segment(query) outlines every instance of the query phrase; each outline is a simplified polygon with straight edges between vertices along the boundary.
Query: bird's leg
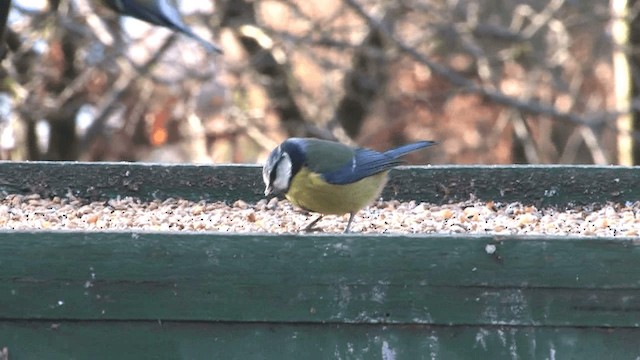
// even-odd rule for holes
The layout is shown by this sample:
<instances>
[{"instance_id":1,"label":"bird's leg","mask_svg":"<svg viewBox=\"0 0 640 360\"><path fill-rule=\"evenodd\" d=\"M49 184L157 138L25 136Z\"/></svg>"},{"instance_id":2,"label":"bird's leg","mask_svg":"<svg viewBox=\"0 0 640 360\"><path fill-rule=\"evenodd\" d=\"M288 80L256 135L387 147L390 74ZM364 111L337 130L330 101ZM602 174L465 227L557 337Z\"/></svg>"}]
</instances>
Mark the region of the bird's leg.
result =
<instances>
[{"instance_id":1,"label":"bird's leg","mask_svg":"<svg viewBox=\"0 0 640 360\"><path fill-rule=\"evenodd\" d=\"M320 229L314 228L314 225L318 223L323 217L323 215L319 215L319 216L304 228L305 233L306 232L310 232L315 230L319 230Z\"/></svg>"},{"instance_id":2,"label":"bird's leg","mask_svg":"<svg viewBox=\"0 0 640 360\"><path fill-rule=\"evenodd\" d=\"M352 223L355 213L351 212L353 213L350 213L350 217L349 218L348 223L344 231L344 233L349 233L350 227Z\"/></svg>"}]
</instances>

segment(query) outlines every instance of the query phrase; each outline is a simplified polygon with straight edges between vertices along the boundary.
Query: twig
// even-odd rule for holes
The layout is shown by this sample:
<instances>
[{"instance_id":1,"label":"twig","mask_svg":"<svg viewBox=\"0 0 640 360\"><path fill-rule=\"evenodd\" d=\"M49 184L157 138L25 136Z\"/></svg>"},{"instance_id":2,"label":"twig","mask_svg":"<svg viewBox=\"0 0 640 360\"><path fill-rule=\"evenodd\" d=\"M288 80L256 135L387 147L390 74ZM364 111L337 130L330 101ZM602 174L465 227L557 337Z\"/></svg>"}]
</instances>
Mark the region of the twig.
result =
<instances>
[{"instance_id":1,"label":"twig","mask_svg":"<svg viewBox=\"0 0 640 360\"><path fill-rule=\"evenodd\" d=\"M11 7L11 0L6 0L1 2L0 3L0 60L4 59L7 53L7 49L4 39L6 30L6 26L9 14L9 11Z\"/></svg>"},{"instance_id":2,"label":"twig","mask_svg":"<svg viewBox=\"0 0 640 360\"><path fill-rule=\"evenodd\" d=\"M369 32L353 55L351 69L345 74L343 83L344 95L338 104L332 123L339 123L349 137L353 139L358 135L366 117L369 113L375 101L385 89L388 78L387 70L388 66L384 52L384 36L375 28L370 28ZM388 10L380 23L387 28L393 28L396 16L393 10Z\"/></svg>"},{"instance_id":3,"label":"twig","mask_svg":"<svg viewBox=\"0 0 640 360\"><path fill-rule=\"evenodd\" d=\"M115 82L113 86L113 90L102 102L97 113L95 120L87 130L85 137L81 140L84 148L102 133L107 120L112 111L116 108L117 104L123 97L138 77L133 75L134 69L132 66L128 66L120 65L124 68L119 77ZM138 76L145 76L156 63L160 60L163 55L173 44L177 37L177 34L171 34L157 51L142 67L137 68Z\"/></svg>"},{"instance_id":4,"label":"twig","mask_svg":"<svg viewBox=\"0 0 640 360\"><path fill-rule=\"evenodd\" d=\"M519 99L505 94L498 90L486 88L466 78L447 66L436 63L420 53L416 49L400 40L378 21L369 16L363 7L355 0L344 0L346 4L353 8L370 26L378 30L393 44L404 53L408 55L416 61L428 67L436 74L446 79L455 86L460 87L461 92L480 94L495 103L514 108L525 113L547 116L563 121L578 125L593 127L603 126L608 122L615 119L619 115L615 113L596 114L589 118L578 115L574 113L560 111L554 107L530 99L526 100Z\"/></svg>"}]
</instances>

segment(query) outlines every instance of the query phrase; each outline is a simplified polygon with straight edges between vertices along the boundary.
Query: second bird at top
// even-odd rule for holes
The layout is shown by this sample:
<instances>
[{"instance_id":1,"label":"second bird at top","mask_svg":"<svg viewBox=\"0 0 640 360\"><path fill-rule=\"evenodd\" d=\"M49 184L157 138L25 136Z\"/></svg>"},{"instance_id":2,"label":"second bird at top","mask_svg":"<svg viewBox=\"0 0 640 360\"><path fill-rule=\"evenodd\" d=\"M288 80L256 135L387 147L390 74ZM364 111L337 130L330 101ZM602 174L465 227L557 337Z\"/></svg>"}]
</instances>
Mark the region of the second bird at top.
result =
<instances>
[{"instance_id":1,"label":"second bird at top","mask_svg":"<svg viewBox=\"0 0 640 360\"><path fill-rule=\"evenodd\" d=\"M168 0L102 0L103 3L115 11L123 15L130 16L154 25L162 26L184 34L196 40L206 48L208 52L223 53L221 48L197 35L184 23L174 1Z\"/></svg>"}]
</instances>

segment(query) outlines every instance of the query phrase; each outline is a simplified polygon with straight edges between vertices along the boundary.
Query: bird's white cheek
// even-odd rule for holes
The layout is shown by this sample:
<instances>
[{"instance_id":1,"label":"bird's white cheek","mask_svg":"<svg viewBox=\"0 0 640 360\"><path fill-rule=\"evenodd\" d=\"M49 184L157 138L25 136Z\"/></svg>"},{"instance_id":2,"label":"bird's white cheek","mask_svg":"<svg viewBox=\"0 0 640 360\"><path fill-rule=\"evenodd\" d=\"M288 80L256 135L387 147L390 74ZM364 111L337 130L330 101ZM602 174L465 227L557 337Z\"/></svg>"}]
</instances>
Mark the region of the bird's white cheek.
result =
<instances>
[{"instance_id":1,"label":"bird's white cheek","mask_svg":"<svg viewBox=\"0 0 640 360\"><path fill-rule=\"evenodd\" d=\"M277 190L278 191L283 191L287 189L289 185L288 182L289 181L280 181L283 179L276 179L273 184L273 188Z\"/></svg>"},{"instance_id":2,"label":"bird's white cheek","mask_svg":"<svg viewBox=\"0 0 640 360\"><path fill-rule=\"evenodd\" d=\"M272 186L275 190L279 191L283 191L288 189L291 177L292 171L292 165L289 156L285 154L279 163L276 169L276 175L273 181Z\"/></svg>"}]
</instances>

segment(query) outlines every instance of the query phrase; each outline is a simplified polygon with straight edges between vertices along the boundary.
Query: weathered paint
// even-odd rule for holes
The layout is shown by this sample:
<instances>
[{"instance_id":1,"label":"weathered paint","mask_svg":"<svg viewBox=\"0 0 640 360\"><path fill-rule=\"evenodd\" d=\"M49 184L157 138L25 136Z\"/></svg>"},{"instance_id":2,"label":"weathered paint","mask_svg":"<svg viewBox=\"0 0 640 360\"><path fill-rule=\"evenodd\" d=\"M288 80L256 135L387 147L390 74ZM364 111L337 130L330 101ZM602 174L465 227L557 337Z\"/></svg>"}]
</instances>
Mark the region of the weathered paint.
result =
<instances>
[{"instance_id":1,"label":"weathered paint","mask_svg":"<svg viewBox=\"0 0 640 360\"><path fill-rule=\"evenodd\" d=\"M463 325L617 326L640 327L640 248L633 239L553 238L532 236L511 238L490 236L455 237L447 235L415 236L305 236L245 235L201 233L54 232L1 232L0 237L0 295L0 318L103 320L161 320L372 323ZM487 243L495 244L501 261L484 251Z\"/></svg>"},{"instance_id":2,"label":"weathered paint","mask_svg":"<svg viewBox=\"0 0 640 360\"><path fill-rule=\"evenodd\" d=\"M193 233L107 232L28 232L0 231L0 349L7 346L11 358L210 358L401 359L502 358L535 359L636 358L640 356L640 244L635 238L531 237L439 235L417 236L381 235L293 235ZM479 199L565 205L571 202L637 201L640 193L640 169L615 167L502 167L433 167L407 168L392 172L386 198L438 202L468 199L471 193ZM144 199L174 197L198 200L253 201L262 198L258 166L177 166L114 164L40 163L0 163L0 191L21 193L36 192L44 196L73 194L96 199L130 195Z\"/></svg>"},{"instance_id":3,"label":"weathered paint","mask_svg":"<svg viewBox=\"0 0 640 360\"><path fill-rule=\"evenodd\" d=\"M636 359L640 354L640 329L629 328L537 327L483 326L381 325L347 324L242 323L150 321L0 321L0 348L7 346L10 359L198 359L364 359L369 360L398 359L519 359L523 360L554 359Z\"/></svg>"}]
</instances>

